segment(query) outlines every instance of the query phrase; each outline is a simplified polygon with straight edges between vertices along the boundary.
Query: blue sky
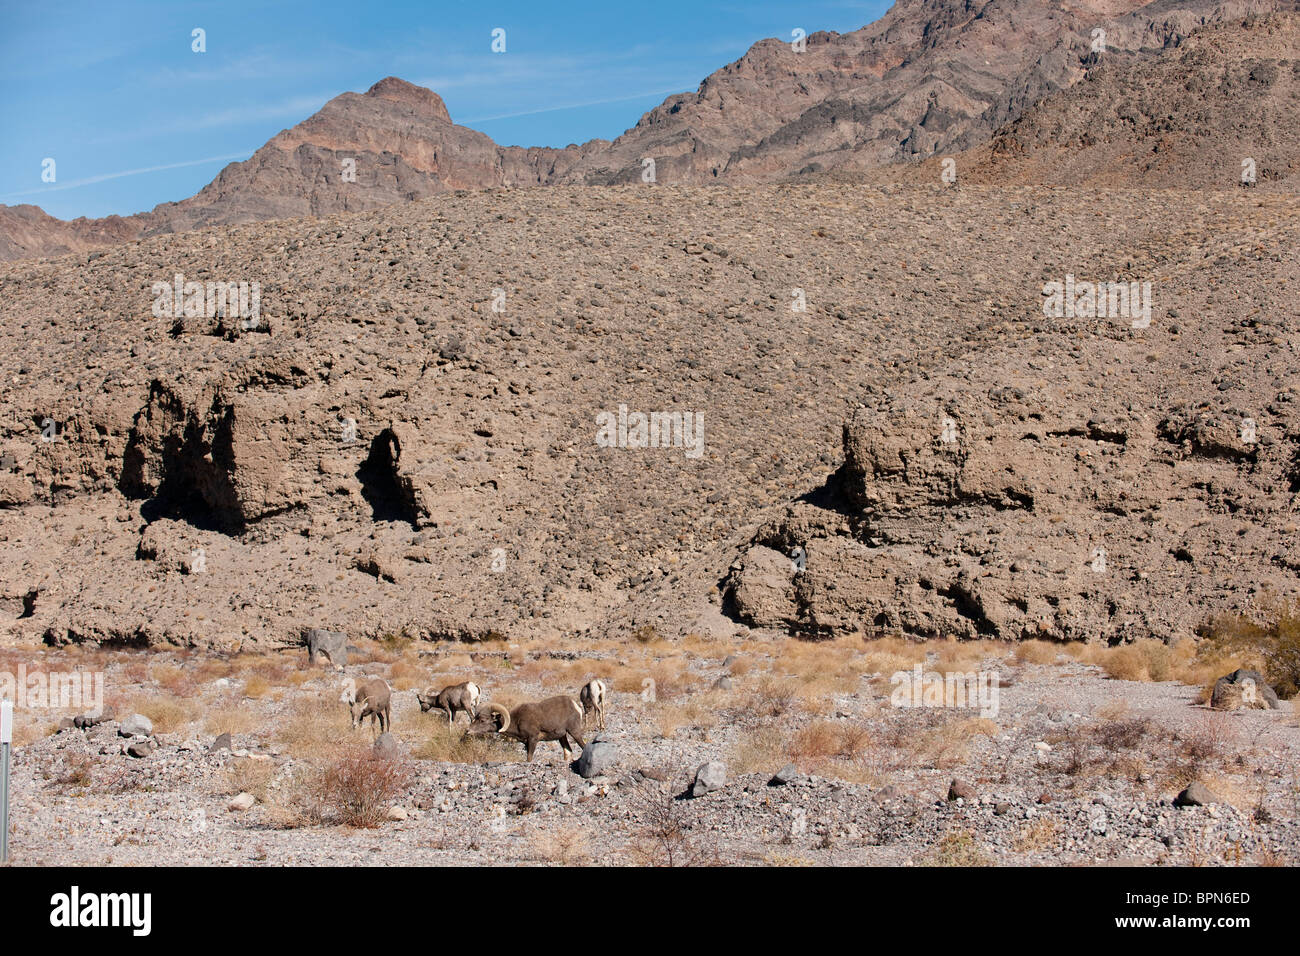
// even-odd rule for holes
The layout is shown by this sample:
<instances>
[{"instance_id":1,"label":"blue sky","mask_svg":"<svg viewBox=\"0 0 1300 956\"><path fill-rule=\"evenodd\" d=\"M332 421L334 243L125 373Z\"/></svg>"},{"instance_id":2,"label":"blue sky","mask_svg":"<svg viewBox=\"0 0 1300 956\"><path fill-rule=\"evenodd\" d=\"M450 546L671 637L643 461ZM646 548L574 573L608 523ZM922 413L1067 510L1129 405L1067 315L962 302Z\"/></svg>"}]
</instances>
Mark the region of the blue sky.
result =
<instances>
[{"instance_id":1,"label":"blue sky","mask_svg":"<svg viewBox=\"0 0 1300 956\"><path fill-rule=\"evenodd\" d=\"M192 195L229 162L246 158L272 136L307 117L340 91L363 91L384 76L395 75L433 89L443 97L454 121L485 132L500 144L562 146L596 137L613 139L671 93L694 90L708 73L736 59L764 36L789 40L792 29L851 31L880 18L890 5L886 0L760 0L716 3L681 0L524 3L364 2L360 0L173 2L140 0L40 3L0 0L0 204L34 203L59 218L128 214ZM506 53L492 53L492 29L506 30ZM193 29L206 30L206 53L191 50ZM55 159L55 183L41 181L44 159Z\"/></svg>"}]
</instances>

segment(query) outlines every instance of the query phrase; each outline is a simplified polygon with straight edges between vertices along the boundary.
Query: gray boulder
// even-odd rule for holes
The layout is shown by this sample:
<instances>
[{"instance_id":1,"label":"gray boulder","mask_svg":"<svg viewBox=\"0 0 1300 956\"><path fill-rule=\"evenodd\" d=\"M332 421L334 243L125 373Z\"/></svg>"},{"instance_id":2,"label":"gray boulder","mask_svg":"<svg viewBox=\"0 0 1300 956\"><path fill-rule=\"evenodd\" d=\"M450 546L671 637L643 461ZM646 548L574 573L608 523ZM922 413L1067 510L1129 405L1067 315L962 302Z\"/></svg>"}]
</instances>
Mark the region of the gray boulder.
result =
<instances>
[{"instance_id":1,"label":"gray boulder","mask_svg":"<svg viewBox=\"0 0 1300 956\"><path fill-rule=\"evenodd\" d=\"M129 716L123 720L119 728L119 734L124 737L151 736L153 730L151 721L145 716L137 713Z\"/></svg>"},{"instance_id":2,"label":"gray boulder","mask_svg":"<svg viewBox=\"0 0 1300 956\"><path fill-rule=\"evenodd\" d=\"M1251 709L1280 709L1279 699L1272 687L1267 684L1259 671L1245 669L1239 669L1215 681L1211 699L1211 707L1218 710Z\"/></svg>"},{"instance_id":3,"label":"gray boulder","mask_svg":"<svg viewBox=\"0 0 1300 956\"><path fill-rule=\"evenodd\" d=\"M699 797L703 795L723 788L727 783L725 763L715 760L703 764L697 769L691 791L692 797Z\"/></svg>"},{"instance_id":4,"label":"gray boulder","mask_svg":"<svg viewBox=\"0 0 1300 956\"><path fill-rule=\"evenodd\" d=\"M593 738L584 748L577 762L577 771L583 778L588 779L603 773L617 765L619 760L619 752L613 744L600 738Z\"/></svg>"},{"instance_id":5,"label":"gray boulder","mask_svg":"<svg viewBox=\"0 0 1300 956\"><path fill-rule=\"evenodd\" d=\"M398 759L401 755L402 749L397 739L390 732L385 731L376 738L373 747L373 752L376 757L387 759Z\"/></svg>"},{"instance_id":6,"label":"gray boulder","mask_svg":"<svg viewBox=\"0 0 1300 956\"><path fill-rule=\"evenodd\" d=\"M319 654L324 654L335 668L346 668L349 646L346 633L313 628L306 632L304 642L308 650L310 664L317 664Z\"/></svg>"},{"instance_id":7,"label":"gray boulder","mask_svg":"<svg viewBox=\"0 0 1300 956\"><path fill-rule=\"evenodd\" d=\"M228 750L232 749L232 738L230 732L224 732L216 738L210 748L210 752L215 752L222 749Z\"/></svg>"}]
</instances>

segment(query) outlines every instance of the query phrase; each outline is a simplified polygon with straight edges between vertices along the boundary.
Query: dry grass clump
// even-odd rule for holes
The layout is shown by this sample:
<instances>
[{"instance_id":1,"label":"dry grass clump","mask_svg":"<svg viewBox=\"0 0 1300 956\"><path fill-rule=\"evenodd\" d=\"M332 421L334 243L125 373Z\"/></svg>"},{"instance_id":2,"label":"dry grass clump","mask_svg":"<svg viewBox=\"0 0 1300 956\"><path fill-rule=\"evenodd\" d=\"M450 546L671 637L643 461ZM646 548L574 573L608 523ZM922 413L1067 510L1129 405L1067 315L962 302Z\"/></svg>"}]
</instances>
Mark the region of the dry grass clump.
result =
<instances>
[{"instance_id":1,"label":"dry grass clump","mask_svg":"<svg viewBox=\"0 0 1300 956\"><path fill-rule=\"evenodd\" d=\"M1178 681L1194 686L1202 684L1222 666L1218 660L1199 652L1197 644L1189 639L1170 644L1154 639L1141 639L1131 643L1112 647L1089 644L1071 645L1070 654L1082 662L1099 666L1111 679L1147 682Z\"/></svg>"},{"instance_id":2,"label":"dry grass clump","mask_svg":"<svg viewBox=\"0 0 1300 956\"><path fill-rule=\"evenodd\" d=\"M1046 640L1027 640L1016 643L1014 651L1014 656L1016 661L1023 664L1030 664L1045 665L1054 663L1063 652L1063 648L1060 643Z\"/></svg>"},{"instance_id":3,"label":"dry grass clump","mask_svg":"<svg viewBox=\"0 0 1300 956\"><path fill-rule=\"evenodd\" d=\"M889 675L901 670L909 670L917 663L924 663L927 653L930 648L928 643L910 641L900 637L886 636L866 641L862 661L863 672Z\"/></svg>"},{"instance_id":4,"label":"dry grass clump","mask_svg":"<svg viewBox=\"0 0 1300 956\"><path fill-rule=\"evenodd\" d=\"M248 707L235 705L226 705L210 708L203 717L203 730L215 737L227 732L233 735L250 733L257 727L257 721L255 715Z\"/></svg>"},{"instance_id":5,"label":"dry grass clump","mask_svg":"<svg viewBox=\"0 0 1300 956\"><path fill-rule=\"evenodd\" d=\"M949 830L937 844L918 861L918 865L934 867L957 867L990 866L994 863L984 848L971 832L964 830Z\"/></svg>"},{"instance_id":6,"label":"dry grass clump","mask_svg":"<svg viewBox=\"0 0 1300 956\"><path fill-rule=\"evenodd\" d=\"M19 748L50 736L58 730L58 723L52 721L37 719L15 708L12 744L13 748Z\"/></svg>"},{"instance_id":7,"label":"dry grass clump","mask_svg":"<svg viewBox=\"0 0 1300 956\"><path fill-rule=\"evenodd\" d=\"M223 769L215 785L216 792L225 795L233 795L243 792L251 793L261 803L267 802L268 789L277 771L272 761L247 758L239 758L234 763Z\"/></svg>"},{"instance_id":8,"label":"dry grass clump","mask_svg":"<svg viewBox=\"0 0 1300 956\"><path fill-rule=\"evenodd\" d=\"M977 736L995 737L999 731L997 724L987 718L971 717L958 717L938 711L922 711L919 727L910 722L899 721L891 725L888 744L894 751L908 755L910 763L930 768L943 769L961 766L969 760L971 746Z\"/></svg>"},{"instance_id":9,"label":"dry grass clump","mask_svg":"<svg viewBox=\"0 0 1300 956\"><path fill-rule=\"evenodd\" d=\"M182 667L170 662L160 662L153 665L149 670L150 679L161 688L176 696L190 696L194 694L199 683L196 669L192 667Z\"/></svg>"},{"instance_id":10,"label":"dry grass clump","mask_svg":"<svg viewBox=\"0 0 1300 956\"><path fill-rule=\"evenodd\" d=\"M523 745L512 739L493 734L474 736L466 735L463 725L448 731L445 716L428 714L418 717L420 739L413 749L412 755L415 759L439 762L474 764L519 761L524 760L525 752Z\"/></svg>"},{"instance_id":11,"label":"dry grass clump","mask_svg":"<svg viewBox=\"0 0 1300 956\"><path fill-rule=\"evenodd\" d=\"M1024 826L1017 835L1012 847L1016 852L1025 853L1054 850L1057 846L1061 833L1061 829L1058 823L1050 817L1042 817Z\"/></svg>"},{"instance_id":12,"label":"dry grass clump","mask_svg":"<svg viewBox=\"0 0 1300 956\"><path fill-rule=\"evenodd\" d=\"M290 704L288 716L277 723L274 729L274 739L283 745L292 756L300 758L315 758L334 753L341 742L348 740L353 732L347 707L339 701L337 692L331 689L311 697L295 700Z\"/></svg>"},{"instance_id":13,"label":"dry grass clump","mask_svg":"<svg viewBox=\"0 0 1300 956\"><path fill-rule=\"evenodd\" d=\"M404 657L393 662L389 667L387 680L394 692L401 691L409 691L413 689L422 691L429 683L429 675L426 667L419 663Z\"/></svg>"},{"instance_id":14,"label":"dry grass clump","mask_svg":"<svg viewBox=\"0 0 1300 956\"><path fill-rule=\"evenodd\" d=\"M816 720L802 727L790 738L785 747L786 755L803 770L812 772L833 758L855 760L867 750L871 742L870 730L861 724L823 720Z\"/></svg>"},{"instance_id":15,"label":"dry grass clump","mask_svg":"<svg viewBox=\"0 0 1300 956\"><path fill-rule=\"evenodd\" d=\"M728 764L737 774L760 773L774 773L787 763L784 734L777 728L769 725L757 727L747 730L741 734L731 748Z\"/></svg>"},{"instance_id":16,"label":"dry grass clump","mask_svg":"<svg viewBox=\"0 0 1300 956\"><path fill-rule=\"evenodd\" d=\"M172 733L179 732L200 718L202 708L199 701L152 693L136 693L114 702L113 709L121 717L135 713L143 714L152 722L154 733Z\"/></svg>"},{"instance_id":17,"label":"dry grass clump","mask_svg":"<svg viewBox=\"0 0 1300 956\"><path fill-rule=\"evenodd\" d=\"M531 848L534 858L548 864L560 866L579 866L592 862L588 838L584 829L578 826L564 826L555 830L533 829L530 839Z\"/></svg>"},{"instance_id":18,"label":"dry grass clump","mask_svg":"<svg viewBox=\"0 0 1300 956\"><path fill-rule=\"evenodd\" d=\"M742 715L751 718L770 718L783 716L791 710L797 698L797 684L789 679L779 679L769 675L763 675L759 680L751 692L739 702L738 708Z\"/></svg>"}]
</instances>

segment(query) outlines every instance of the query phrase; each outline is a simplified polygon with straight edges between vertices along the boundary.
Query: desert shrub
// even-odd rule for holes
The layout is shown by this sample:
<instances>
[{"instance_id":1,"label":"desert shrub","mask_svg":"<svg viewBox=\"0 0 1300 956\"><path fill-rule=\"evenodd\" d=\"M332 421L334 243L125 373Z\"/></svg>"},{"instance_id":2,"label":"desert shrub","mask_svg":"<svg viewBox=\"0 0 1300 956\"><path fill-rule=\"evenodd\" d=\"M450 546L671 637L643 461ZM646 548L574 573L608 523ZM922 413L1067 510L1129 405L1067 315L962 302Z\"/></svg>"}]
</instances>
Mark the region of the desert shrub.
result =
<instances>
[{"instance_id":1,"label":"desert shrub","mask_svg":"<svg viewBox=\"0 0 1300 956\"><path fill-rule=\"evenodd\" d=\"M759 681L754 690L742 704L741 709L746 716L758 718L783 716L790 710L796 698L796 689L792 681L763 676Z\"/></svg>"},{"instance_id":2,"label":"desert shrub","mask_svg":"<svg viewBox=\"0 0 1300 956\"><path fill-rule=\"evenodd\" d=\"M389 805L406 790L411 778L411 768L405 760L385 758L363 749L357 749L309 768L297 792L298 807L310 823L336 823L359 828L373 828L379 826Z\"/></svg>"}]
</instances>

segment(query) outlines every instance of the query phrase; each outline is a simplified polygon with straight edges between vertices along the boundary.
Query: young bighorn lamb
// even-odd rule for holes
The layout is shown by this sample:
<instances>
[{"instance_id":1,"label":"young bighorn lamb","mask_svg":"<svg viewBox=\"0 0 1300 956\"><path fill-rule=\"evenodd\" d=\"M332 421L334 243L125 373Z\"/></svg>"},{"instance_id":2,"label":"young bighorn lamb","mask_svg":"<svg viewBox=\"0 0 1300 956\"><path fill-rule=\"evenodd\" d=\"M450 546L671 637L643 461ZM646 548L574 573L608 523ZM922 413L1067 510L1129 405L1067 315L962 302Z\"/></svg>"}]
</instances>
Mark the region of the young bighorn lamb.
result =
<instances>
[{"instance_id":1,"label":"young bighorn lamb","mask_svg":"<svg viewBox=\"0 0 1300 956\"><path fill-rule=\"evenodd\" d=\"M354 730L365 717L369 716L373 726L377 719L381 733L387 731L391 726L390 706L391 690L383 678L364 678L359 684L355 678L347 678L343 683L343 692L339 700L348 705Z\"/></svg>"},{"instance_id":2,"label":"young bighorn lamb","mask_svg":"<svg viewBox=\"0 0 1300 956\"><path fill-rule=\"evenodd\" d=\"M575 701L565 696L557 696L539 702L522 704L509 711L497 704L488 704L471 724L468 734L481 735L497 733L525 742L528 761L532 759L538 741L558 741L567 761L573 760L568 740L574 740L580 748L586 746L581 734L583 714L581 706Z\"/></svg>"},{"instance_id":3,"label":"young bighorn lamb","mask_svg":"<svg viewBox=\"0 0 1300 956\"><path fill-rule=\"evenodd\" d=\"M591 680L582 687L579 694L579 699L586 717L594 711L596 713L599 729L604 730L605 726L603 708L607 698L607 688L605 683L597 678Z\"/></svg>"},{"instance_id":4,"label":"young bighorn lamb","mask_svg":"<svg viewBox=\"0 0 1300 956\"><path fill-rule=\"evenodd\" d=\"M450 730L458 712L468 713L471 723L478 715L479 687L472 682L468 681L446 687L436 694L431 686L423 693L415 692L423 713L435 708L444 712L447 716Z\"/></svg>"}]
</instances>

